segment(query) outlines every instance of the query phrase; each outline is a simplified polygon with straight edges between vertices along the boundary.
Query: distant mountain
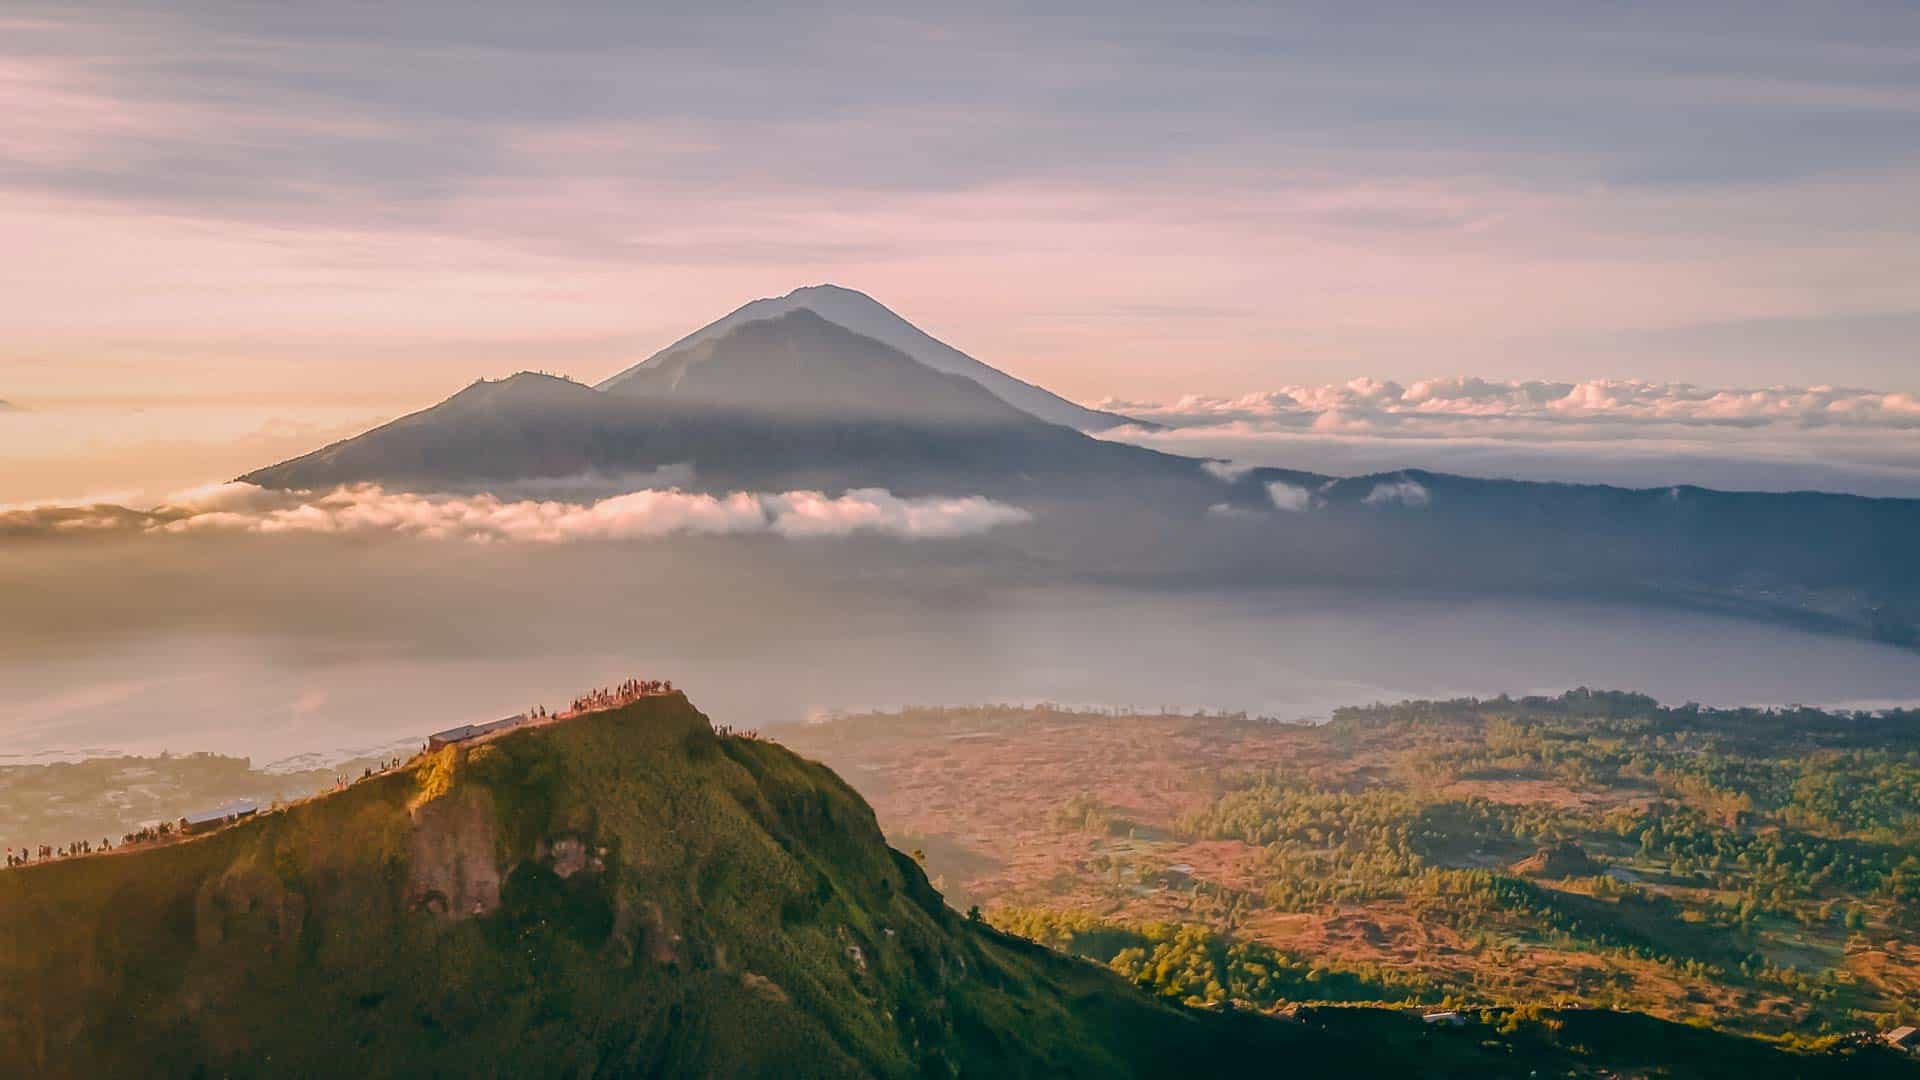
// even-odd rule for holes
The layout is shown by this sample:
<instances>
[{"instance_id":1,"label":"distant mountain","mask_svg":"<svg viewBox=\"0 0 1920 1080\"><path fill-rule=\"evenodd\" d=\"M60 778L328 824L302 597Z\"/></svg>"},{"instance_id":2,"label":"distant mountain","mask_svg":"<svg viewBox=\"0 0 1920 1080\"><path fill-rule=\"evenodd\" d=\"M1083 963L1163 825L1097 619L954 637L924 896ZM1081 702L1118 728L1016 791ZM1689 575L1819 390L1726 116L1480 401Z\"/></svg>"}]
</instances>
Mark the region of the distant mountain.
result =
<instances>
[{"instance_id":1,"label":"distant mountain","mask_svg":"<svg viewBox=\"0 0 1920 1080\"><path fill-rule=\"evenodd\" d=\"M603 390L531 372L473 385L436 406L304 456L246 475L243 480L275 488L314 488L365 481L418 490L469 490L559 478L603 477L611 491L631 476L666 469L692 470L682 485L707 490L887 487L900 494L961 492L1002 496L1149 494L1175 483L1190 503L1211 494L1197 461L1096 439L1017 410L970 379L933 370L891 347L803 309L745 324L668 354Z\"/></svg>"},{"instance_id":2,"label":"distant mountain","mask_svg":"<svg viewBox=\"0 0 1920 1080\"><path fill-rule=\"evenodd\" d=\"M1710 608L1915 646L1920 640L1920 501L1811 493L1740 493L1685 487L1643 490L1460 477L1414 470L1345 479L1272 468L1241 470L1101 439L1030 415L970 378L934 369L895 347L801 307L698 337L597 388L534 373L474 384L439 405L241 479L268 487L311 490L367 481L399 489L581 497L669 485L705 491L886 488L899 495L981 495L1021 504L1034 518L984 541L1052 578L1179 581L1221 586L1302 582L1396 588L1551 592Z\"/></svg>"},{"instance_id":3,"label":"distant mountain","mask_svg":"<svg viewBox=\"0 0 1920 1080\"><path fill-rule=\"evenodd\" d=\"M1625 602L1679 605L1790 622L1808 629L1857 635L1911 647L1920 640L1920 500L1874 498L1814 492L1726 492L1693 487L1641 489L1459 477L1417 470L1332 480L1255 469L1233 481L1218 529L1192 535L1197 559L1260 578L1453 590L1578 594Z\"/></svg>"},{"instance_id":4,"label":"distant mountain","mask_svg":"<svg viewBox=\"0 0 1920 1080\"><path fill-rule=\"evenodd\" d=\"M1288 1021L1248 1011L1192 1009L1148 994L1107 970L1004 934L948 908L915 860L887 846L871 808L833 772L772 742L721 735L681 695L667 695L470 745L454 744L329 795L294 803L190 840L0 871L0 1075L41 1077L358 1076L1041 1077L1564 1075L1657 1065L1661 1076L1821 1077L1900 1067L1893 1054L1795 1054L1761 1042L1605 1010L1567 1011L1501 1024L1501 1011L1441 1030L1397 1010L1316 1008Z\"/></svg>"},{"instance_id":5,"label":"distant mountain","mask_svg":"<svg viewBox=\"0 0 1920 1080\"><path fill-rule=\"evenodd\" d=\"M800 288L781 297L756 300L690 334L645 361L598 384L598 389L609 390L649 379L658 369L688 364L688 351L753 321L771 319L796 311L809 311L861 335L887 344L933 370L969 379L1016 408L1046 421L1093 433L1139 422L1123 416L1086 408L991 367L930 336L866 294L830 284Z\"/></svg>"},{"instance_id":6,"label":"distant mountain","mask_svg":"<svg viewBox=\"0 0 1920 1080\"><path fill-rule=\"evenodd\" d=\"M943 426L1008 427L1031 425L1036 418L1001 399L974 380L923 365L904 351L801 307L737 324L661 354L598 388L609 395L637 399L669 399L678 406L776 417L830 420L875 420Z\"/></svg>"}]
</instances>

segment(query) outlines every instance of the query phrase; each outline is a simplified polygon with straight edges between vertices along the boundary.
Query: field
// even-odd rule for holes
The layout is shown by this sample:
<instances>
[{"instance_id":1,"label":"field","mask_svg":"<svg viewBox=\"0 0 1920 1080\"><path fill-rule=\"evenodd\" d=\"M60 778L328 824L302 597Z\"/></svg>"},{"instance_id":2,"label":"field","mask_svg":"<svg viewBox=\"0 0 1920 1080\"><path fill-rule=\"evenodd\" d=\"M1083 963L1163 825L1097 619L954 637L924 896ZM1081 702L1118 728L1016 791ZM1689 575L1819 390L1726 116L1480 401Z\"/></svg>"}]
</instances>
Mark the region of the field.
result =
<instances>
[{"instance_id":1,"label":"field","mask_svg":"<svg viewBox=\"0 0 1920 1080\"><path fill-rule=\"evenodd\" d=\"M1578 691L1559 698L1418 703L1345 710L1320 727L1238 716L1113 714L1040 708L951 708L846 716L780 734L784 742L831 765L868 797L895 847L914 852L956 906L978 905L996 925L1092 958L1170 997L1273 1007L1315 1002L1618 1007L1739 1032L1810 1043L1920 1020L1920 715L1663 708L1639 695Z\"/></svg>"}]
</instances>

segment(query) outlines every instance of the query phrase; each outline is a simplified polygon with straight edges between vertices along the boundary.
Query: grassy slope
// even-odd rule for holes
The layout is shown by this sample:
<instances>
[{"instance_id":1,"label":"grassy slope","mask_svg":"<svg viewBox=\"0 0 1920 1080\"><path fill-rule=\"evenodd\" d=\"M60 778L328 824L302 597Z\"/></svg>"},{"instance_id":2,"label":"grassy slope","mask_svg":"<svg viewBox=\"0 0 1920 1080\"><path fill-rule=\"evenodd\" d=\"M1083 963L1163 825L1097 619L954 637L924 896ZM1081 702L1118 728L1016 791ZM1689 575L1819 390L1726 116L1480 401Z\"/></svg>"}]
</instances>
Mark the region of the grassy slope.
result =
<instances>
[{"instance_id":1,"label":"grassy slope","mask_svg":"<svg viewBox=\"0 0 1920 1080\"><path fill-rule=\"evenodd\" d=\"M143 852L58 863L0 875L0 1070L73 1075L216 1072L452 1074L692 1071L736 1075L797 1069L819 1075L1102 1071L1153 1063L1134 1035L1166 1028L1148 1042L1185 1042L1205 1022L1126 993L1098 972L1003 944L946 910L914 864L885 847L868 806L827 770L770 744L717 738L683 699L671 698L431 757L415 773L383 777L194 842ZM410 807L436 804L490 830L504 876L499 910L477 919L417 909ZM540 856L548 841L572 834L605 851L604 870L559 878Z\"/></svg>"},{"instance_id":2,"label":"grassy slope","mask_svg":"<svg viewBox=\"0 0 1920 1080\"><path fill-rule=\"evenodd\" d=\"M1524 1074L1531 1059L1565 1055L1553 1047L1483 1049L1480 1035L1429 1033L1392 1014L1324 1014L1305 1024L1191 1012L1147 998L1104 971L971 923L946 909L913 862L885 846L870 808L830 771L773 744L716 737L698 712L677 695L427 758L415 772L382 777L186 844L0 873L0 1075L1166 1075L1186 1072ZM498 909L476 917L421 901L429 862L457 876L501 872ZM577 837L603 864L562 878L552 851ZM1813 1071L1755 1052L1752 1076Z\"/></svg>"}]
</instances>

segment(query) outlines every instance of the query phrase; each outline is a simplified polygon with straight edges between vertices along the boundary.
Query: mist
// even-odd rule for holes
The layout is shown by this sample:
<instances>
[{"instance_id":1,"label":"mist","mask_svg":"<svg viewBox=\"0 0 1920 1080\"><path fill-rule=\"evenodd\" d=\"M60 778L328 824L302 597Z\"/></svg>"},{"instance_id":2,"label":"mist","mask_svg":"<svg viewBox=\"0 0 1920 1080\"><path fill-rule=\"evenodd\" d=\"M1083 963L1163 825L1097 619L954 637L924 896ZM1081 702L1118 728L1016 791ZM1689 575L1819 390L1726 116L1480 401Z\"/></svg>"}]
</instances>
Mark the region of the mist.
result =
<instances>
[{"instance_id":1,"label":"mist","mask_svg":"<svg viewBox=\"0 0 1920 1080\"><path fill-rule=\"evenodd\" d=\"M103 753L209 750L250 755L260 764L306 753L331 758L413 742L429 730L563 702L579 689L637 674L674 679L717 721L774 728L826 710L924 703L1049 700L1084 705L1244 710L1286 719L1320 718L1339 705L1417 697L1558 691L1577 685L1639 689L1674 703L1859 705L1920 701L1920 665L1902 649L1693 612L1554 600L1304 587L1216 590L1066 584L1009 565L987 537L793 536L762 532L563 544L466 542L391 535L115 535L6 543L0 574L8 616L0 621L0 761Z\"/></svg>"}]
</instances>

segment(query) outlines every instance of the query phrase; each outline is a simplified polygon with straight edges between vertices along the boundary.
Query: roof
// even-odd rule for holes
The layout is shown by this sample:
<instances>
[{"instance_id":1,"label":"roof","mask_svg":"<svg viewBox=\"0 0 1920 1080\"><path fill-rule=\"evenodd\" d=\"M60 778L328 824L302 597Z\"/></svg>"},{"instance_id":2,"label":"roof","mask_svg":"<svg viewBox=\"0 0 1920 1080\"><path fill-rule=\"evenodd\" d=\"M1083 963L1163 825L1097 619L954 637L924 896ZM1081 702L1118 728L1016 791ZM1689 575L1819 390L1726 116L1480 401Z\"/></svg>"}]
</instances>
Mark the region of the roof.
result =
<instances>
[{"instance_id":1,"label":"roof","mask_svg":"<svg viewBox=\"0 0 1920 1080\"><path fill-rule=\"evenodd\" d=\"M213 808L186 815L184 819L191 825L203 824L223 820L229 817L252 813L258 810L257 800L249 799L242 799L229 802Z\"/></svg>"},{"instance_id":2,"label":"roof","mask_svg":"<svg viewBox=\"0 0 1920 1080\"><path fill-rule=\"evenodd\" d=\"M1904 1044L1913 1040L1920 1035L1920 1029L1913 1026L1902 1026L1886 1033L1883 1037L1887 1042L1894 1044Z\"/></svg>"},{"instance_id":3,"label":"roof","mask_svg":"<svg viewBox=\"0 0 1920 1080\"><path fill-rule=\"evenodd\" d=\"M513 726L526 720L525 713L512 716L484 724L466 724L433 733L429 739L444 742L457 742Z\"/></svg>"}]
</instances>

